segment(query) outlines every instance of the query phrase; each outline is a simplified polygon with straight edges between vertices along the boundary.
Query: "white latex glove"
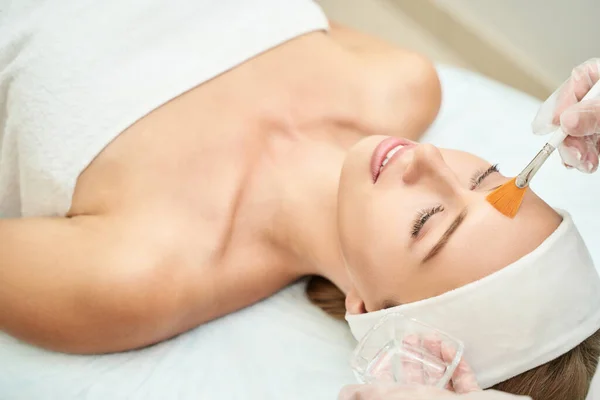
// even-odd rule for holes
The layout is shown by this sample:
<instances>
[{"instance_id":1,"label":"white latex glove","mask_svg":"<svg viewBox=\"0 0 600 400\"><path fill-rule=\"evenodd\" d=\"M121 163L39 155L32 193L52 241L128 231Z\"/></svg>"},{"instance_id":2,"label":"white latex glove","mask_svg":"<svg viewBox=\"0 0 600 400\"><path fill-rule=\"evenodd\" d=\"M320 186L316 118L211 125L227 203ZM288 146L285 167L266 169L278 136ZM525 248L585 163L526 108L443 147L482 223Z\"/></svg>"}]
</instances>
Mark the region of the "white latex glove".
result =
<instances>
[{"instance_id":1,"label":"white latex glove","mask_svg":"<svg viewBox=\"0 0 600 400\"><path fill-rule=\"evenodd\" d=\"M559 125L568 136L558 150L565 166L577 168L580 172L591 173L598 169L600 148L600 97L580 101L600 78L600 58L593 58L573 69L571 76L561 87L550 96L540 108L532 124L533 133L541 135L556 131Z\"/></svg>"},{"instance_id":2,"label":"white latex glove","mask_svg":"<svg viewBox=\"0 0 600 400\"><path fill-rule=\"evenodd\" d=\"M444 390L429 386L420 386L417 378L414 385L404 385L391 383L377 384L350 385L343 388L339 395L338 400L519 400L531 399L528 397L516 396L496 391L482 391L476 381L474 373L465 361L461 360L447 388L449 390ZM418 377L418 371L412 371L416 373L411 375Z\"/></svg>"},{"instance_id":3,"label":"white latex glove","mask_svg":"<svg viewBox=\"0 0 600 400\"><path fill-rule=\"evenodd\" d=\"M407 386L389 384L385 385L360 385L346 386L340 394L339 400L531 400L531 398L522 396L518 396L497 391L481 391L464 394L458 394L448 391L426 386Z\"/></svg>"}]
</instances>

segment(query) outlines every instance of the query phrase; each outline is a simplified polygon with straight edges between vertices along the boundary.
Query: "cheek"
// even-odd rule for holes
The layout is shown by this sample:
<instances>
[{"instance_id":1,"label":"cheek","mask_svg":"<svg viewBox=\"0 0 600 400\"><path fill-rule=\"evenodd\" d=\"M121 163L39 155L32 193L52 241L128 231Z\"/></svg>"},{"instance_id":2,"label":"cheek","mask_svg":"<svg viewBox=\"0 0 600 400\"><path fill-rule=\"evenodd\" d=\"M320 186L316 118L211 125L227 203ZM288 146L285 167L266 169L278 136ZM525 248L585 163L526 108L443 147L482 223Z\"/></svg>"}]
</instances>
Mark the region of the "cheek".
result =
<instances>
[{"instance_id":1,"label":"cheek","mask_svg":"<svg viewBox=\"0 0 600 400\"><path fill-rule=\"evenodd\" d=\"M402 191L393 191L387 190L385 193L373 196L365 212L365 231L369 238L369 252L373 254L373 259L381 263L386 264L395 259L404 257L410 236L411 221L419 208L413 198Z\"/></svg>"},{"instance_id":2,"label":"cheek","mask_svg":"<svg viewBox=\"0 0 600 400\"><path fill-rule=\"evenodd\" d=\"M402 290L402 284L410 273L410 255L408 245L410 238L411 221L413 214L408 214L398 199L400 194L387 191L385 195L371 196L361 209L360 215L354 215L351 223L346 222L348 229L343 233L344 239L343 249L354 284L369 309L385 298L395 298L398 292Z\"/></svg>"}]
</instances>

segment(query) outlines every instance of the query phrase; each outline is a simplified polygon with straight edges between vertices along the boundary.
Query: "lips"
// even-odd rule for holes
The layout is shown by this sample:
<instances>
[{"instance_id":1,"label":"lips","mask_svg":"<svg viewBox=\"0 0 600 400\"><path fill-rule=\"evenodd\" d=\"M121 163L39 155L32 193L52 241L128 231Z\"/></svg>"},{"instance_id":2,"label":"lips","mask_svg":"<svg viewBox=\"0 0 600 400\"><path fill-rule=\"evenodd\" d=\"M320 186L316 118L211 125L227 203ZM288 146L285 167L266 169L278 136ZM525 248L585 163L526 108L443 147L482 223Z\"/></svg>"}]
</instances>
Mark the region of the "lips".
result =
<instances>
[{"instance_id":1,"label":"lips","mask_svg":"<svg viewBox=\"0 0 600 400\"><path fill-rule=\"evenodd\" d=\"M391 137L382 141L374 150L371 160L371 171L373 179L373 183L375 183L386 165L395 157L399 156L402 153L408 148L416 146L414 142L400 138Z\"/></svg>"}]
</instances>

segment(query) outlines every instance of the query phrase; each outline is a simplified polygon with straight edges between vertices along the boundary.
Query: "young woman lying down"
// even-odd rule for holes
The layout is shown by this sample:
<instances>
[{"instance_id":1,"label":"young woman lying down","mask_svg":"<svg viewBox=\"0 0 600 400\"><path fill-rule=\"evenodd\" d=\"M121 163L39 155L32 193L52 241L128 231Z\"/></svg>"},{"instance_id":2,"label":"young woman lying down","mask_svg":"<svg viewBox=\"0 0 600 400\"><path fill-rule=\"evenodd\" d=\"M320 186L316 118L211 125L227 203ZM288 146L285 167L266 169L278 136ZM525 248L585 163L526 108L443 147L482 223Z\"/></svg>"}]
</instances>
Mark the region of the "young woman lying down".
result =
<instances>
[{"instance_id":1,"label":"young woman lying down","mask_svg":"<svg viewBox=\"0 0 600 400\"><path fill-rule=\"evenodd\" d=\"M179 1L154 0L127 6L111 1L97 3L57 0L31 7L13 4L0 18L12 35L0 35L0 210L4 218L0 222L0 329L27 342L58 351L78 353L116 352L151 345L263 299L303 276L316 275L332 283L309 286L313 300L333 293L348 304L349 320L358 339L384 308L414 305L418 318L463 339L480 384L543 399L584 399L600 353L599 320L582 296L600 286L582 241L566 212L561 215L529 191L516 218L510 220L497 212L484 200L487 193L507 180L493 165L475 155L416 142L438 113L441 89L432 63L420 56L328 22L318 7L309 0ZM561 265L586 286L551 286L562 275ZM565 323L552 322L563 307L572 307ZM566 243L575 251L569 264L562 264ZM535 280L525 285L511 285L521 273ZM473 305L464 299L482 299L481 292L491 296ZM554 296L539 297L538 285ZM495 368L509 359L521 360ZM341 302L337 314L346 313Z\"/></svg>"}]
</instances>

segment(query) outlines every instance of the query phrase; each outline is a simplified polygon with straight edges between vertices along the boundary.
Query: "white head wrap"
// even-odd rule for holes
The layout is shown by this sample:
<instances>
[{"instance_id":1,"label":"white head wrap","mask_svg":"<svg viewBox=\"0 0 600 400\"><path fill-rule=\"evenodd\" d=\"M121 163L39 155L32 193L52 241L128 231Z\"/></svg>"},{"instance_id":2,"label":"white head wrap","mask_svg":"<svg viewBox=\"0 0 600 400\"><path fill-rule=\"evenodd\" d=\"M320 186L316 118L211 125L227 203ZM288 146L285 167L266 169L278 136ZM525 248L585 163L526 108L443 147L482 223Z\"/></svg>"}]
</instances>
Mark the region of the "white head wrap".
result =
<instances>
[{"instance_id":1,"label":"white head wrap","mask_svg":"<svg viewBox=\"0 0 600 400\"><path fill-rule=\"evenodd\" d=\"M569 214L563 211L559 211L563 218L562 224L538 248L507 267L482 279L436 297L364 314L345 316L357 341L386 314L399 312L443 331L463 341L465 345L465 358L474 370L480 385L487 388L552 360L570 351L600 328L600 278L584 243Z\"/></svg>"}]
</instances>

